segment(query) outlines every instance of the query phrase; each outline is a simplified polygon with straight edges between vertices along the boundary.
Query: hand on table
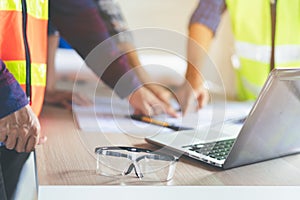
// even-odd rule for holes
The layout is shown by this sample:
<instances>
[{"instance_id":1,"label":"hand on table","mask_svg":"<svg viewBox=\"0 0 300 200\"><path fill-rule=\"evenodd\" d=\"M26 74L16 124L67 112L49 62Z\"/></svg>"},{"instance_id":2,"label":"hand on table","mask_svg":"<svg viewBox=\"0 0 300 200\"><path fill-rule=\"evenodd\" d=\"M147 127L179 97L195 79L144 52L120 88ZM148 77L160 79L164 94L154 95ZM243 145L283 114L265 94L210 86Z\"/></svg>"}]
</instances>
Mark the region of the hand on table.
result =
<instances>
[{"instance_id":1,"label":"hand on table","mask_svg":"<svg viewBox=\"0 0 300 200\"><path fill-rule=\"evenodd\" d=\"M173 96L173 95L170 90L169 90L158 84L146 84L145 87L150 90L153 94L163 102L168 105L170 105L170 100Z\"/></svg>"},{"instance_id":2,"label":"hand on table","mask_svg":"<svg viewBox=\"0 0 300 200\"><path fill-rule=\"evenodd\" d=\"M15 150L18 152L29 152L35 149L37 145L45 142L47 138L40 135L41 129L38 119L34 113L29 105L27 105L21 109L5 117L0 119L0 141L5 143L7 149Z\"/></svg>"},{"instance_id":3,"label":"hand on table","mask_svg":"<svg viewBox=\"0 0 300 200\"><path fill-rule=\"evenodd\" d=\"M72 102L78 105L83 106L89 106L93 104L91 100L86 97L81 95L77 93L73 93L69 91L59 90L52 90L50 91L46 91L45 96L45 103L47 103L57 105L63 107L70 110L72 109Z\"/></svg>"},{"instance_id":4,"label":"hand on table","mask_svg":"<svg viewBox=\"0 0 300 200\"><path fill-rule=\"evenodd\" d=\"M207 104L210 98L209 95L209 93L205 87L200 87L196 90L193 89L188 82L185 82L178 88L175 95L181 107L182 113L184 115L186 114L188 110L196 110L200 109Z\"/></svg>"},{"instance_id":5,"label":"hand on table","mask_svg":"<svg viewBox=\"0 0 300 200\"><path fill-rule=\"evenodd\" d=\"M130 103L134 109L134 114L141 114L149 116L165 113L173 117L178 117L178 115L174 109L169 105L165 103L162 101L157 97L148 89L144 87L140 87L135 91L128 97Z\"/></svg>"}]
</instances>

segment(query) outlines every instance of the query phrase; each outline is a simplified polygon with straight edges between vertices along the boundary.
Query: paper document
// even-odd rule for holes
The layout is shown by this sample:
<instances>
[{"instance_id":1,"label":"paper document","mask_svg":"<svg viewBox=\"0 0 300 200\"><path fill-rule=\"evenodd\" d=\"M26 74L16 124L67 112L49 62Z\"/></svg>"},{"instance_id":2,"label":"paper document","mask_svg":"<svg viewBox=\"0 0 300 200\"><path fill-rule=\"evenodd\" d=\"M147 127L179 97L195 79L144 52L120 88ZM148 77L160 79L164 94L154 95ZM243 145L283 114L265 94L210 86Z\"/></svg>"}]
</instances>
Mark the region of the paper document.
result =
<instances>
[{"instance_id":1,"label":"paper document","mask_svg":"<svg viewBox=\"0 0 300 200\"><path fill-rule=\"evenodd\" d=\"M96 97L94 105L89 107L83 107L75 105L73 107L73 112L78 125L81 130L87 132L117 133L122 133L131 134L137 136L149 136L163 132L172 132L173 130L167 128L130 119L128 115L133 114L133 110L130 106L127 100L122 100L118 98ZM193 113L188 113L185 117L173 118L167 115L160 115L153 117L156 119L180 126L189 127L196 129L215 123L241 116L245 116L249 113L252 103L226 102L225 111L223 107L212 105L208 105L197 112Z\"/></svg>"}]
</instances>

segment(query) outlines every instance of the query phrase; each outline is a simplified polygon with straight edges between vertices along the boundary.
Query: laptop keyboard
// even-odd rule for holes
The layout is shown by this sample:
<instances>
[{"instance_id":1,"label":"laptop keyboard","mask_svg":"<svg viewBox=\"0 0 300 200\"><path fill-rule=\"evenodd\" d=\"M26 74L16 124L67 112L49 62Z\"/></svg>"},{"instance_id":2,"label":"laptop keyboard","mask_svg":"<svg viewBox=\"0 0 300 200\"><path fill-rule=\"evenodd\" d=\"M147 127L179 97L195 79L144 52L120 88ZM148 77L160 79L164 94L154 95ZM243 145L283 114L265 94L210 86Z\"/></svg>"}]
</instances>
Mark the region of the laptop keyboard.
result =
<instances>
[{"instance_id":1,"label":"laptop keyboard","mask_svg":"<svg viewBox=\"0 0 300 200\"><path fill-rule=\"evenodd\" d=\"M226 159L228 155L235 140L236 139L229 139L227 140L223 140L215 142L208 143L204 143L196 144L185 146L182 148L186 148L190 150L190 151L194 151L203 155L207 156L220 160Z\"/></svg>"}]
</instances>

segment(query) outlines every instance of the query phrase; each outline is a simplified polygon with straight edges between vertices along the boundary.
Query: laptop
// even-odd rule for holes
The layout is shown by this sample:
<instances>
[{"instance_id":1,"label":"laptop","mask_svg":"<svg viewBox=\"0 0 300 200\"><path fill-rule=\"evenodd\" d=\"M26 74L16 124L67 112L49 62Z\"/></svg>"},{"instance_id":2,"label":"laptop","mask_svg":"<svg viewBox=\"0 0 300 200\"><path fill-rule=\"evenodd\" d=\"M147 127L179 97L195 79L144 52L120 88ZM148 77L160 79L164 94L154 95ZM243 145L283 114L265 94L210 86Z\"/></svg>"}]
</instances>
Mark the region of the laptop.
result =
<instances>
[{"instance_id":1,"label":"laptop","mask_svg":"<svg viewBox=\"0 0 300 200\"><path fill-rule=\"evenodd\" d=\"M300 152L300 73L300 69L274 69L270 74L259 95L249 112L248 116L239 119L224 121L222 131L226 132L231 131L235 137L228 137L228 134L219 133L220 137L213 139L206 140L201 139L203 134L207 134L203 129L180 131L169 133L162 133L146 138L147 142L162 146L175 152L188 156L192 158L220 168L227 169L276 158L298 153ZM215 135L214 124L208 129L208 134Z\"/></svg>"}]
</instances>

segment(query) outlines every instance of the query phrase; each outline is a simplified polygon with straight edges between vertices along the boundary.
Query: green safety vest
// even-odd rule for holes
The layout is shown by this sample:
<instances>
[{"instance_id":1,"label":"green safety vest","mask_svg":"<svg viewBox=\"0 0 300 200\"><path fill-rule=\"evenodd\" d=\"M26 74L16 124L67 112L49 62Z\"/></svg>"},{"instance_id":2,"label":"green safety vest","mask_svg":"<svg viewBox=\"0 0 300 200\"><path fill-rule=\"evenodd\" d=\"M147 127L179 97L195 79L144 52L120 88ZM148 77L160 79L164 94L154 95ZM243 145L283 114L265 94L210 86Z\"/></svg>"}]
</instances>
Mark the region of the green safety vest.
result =
<instances>
[{"instance_id":1,"label":"green safety vest","mask_svg":"<svg viewBox=\"0 0 300 200\"><path fill-rule=\"evenodd\" d=\"M237 58L233 64L234 65L237 79L237 91L238 99L243 100L255 99L258 95L270 71L271 45L272 38L271 35L271 10L270 5L273 0L253 0L249 1L243 0L226 0L226 4L230 15L232 25L233 33L235 37L235 47ZM281 68L285 67L289 68L300 67L300 0L277 0L276 15L275 48L275 68Z\"/></svg>"}]
</instances>

